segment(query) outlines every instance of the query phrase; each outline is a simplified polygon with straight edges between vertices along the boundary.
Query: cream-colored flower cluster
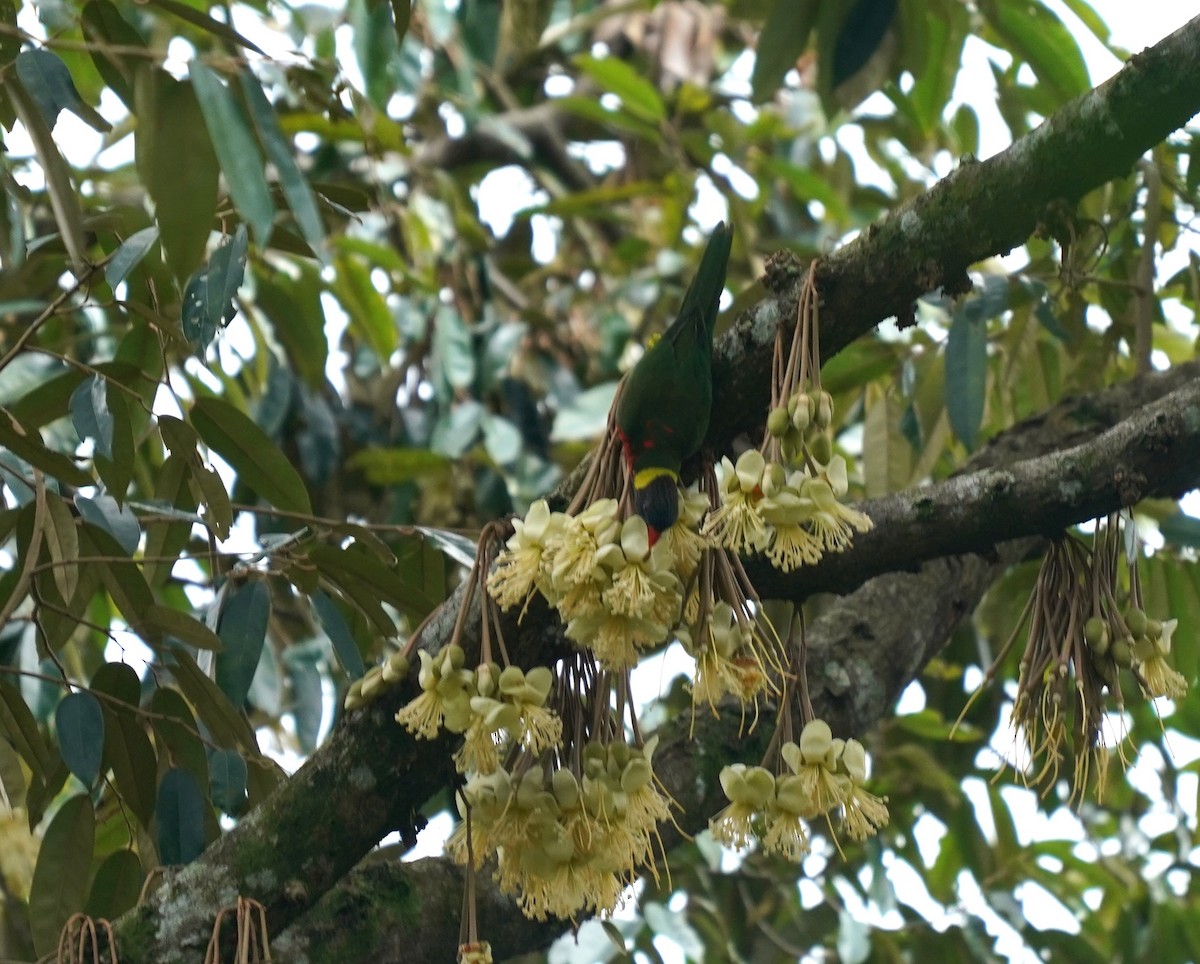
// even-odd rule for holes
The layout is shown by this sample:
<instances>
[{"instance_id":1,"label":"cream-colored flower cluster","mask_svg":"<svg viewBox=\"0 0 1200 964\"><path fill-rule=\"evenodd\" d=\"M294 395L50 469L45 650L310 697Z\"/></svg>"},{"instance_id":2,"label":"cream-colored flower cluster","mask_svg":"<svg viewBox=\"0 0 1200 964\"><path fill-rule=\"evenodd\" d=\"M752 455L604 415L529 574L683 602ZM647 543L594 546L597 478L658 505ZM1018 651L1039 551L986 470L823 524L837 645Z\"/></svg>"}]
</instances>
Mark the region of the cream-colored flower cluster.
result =
<instances>
[{"instance_id":1,"label":"cream-colored flower cluster","mask_svg":"<svg viewBox=\"0 0 1200 964\"><path fill-rule=\"evenodd\" d=\"M699 557L698 536L672 531L651 548L646 522L636 515L620 521L616 499L594 501L576 517L551 511L544 499L534 503L524 520L514 520L515 532L499 555L487 582L490 594L505 609L527 604L534 592L539 592L558 610L566 626L566 636L582 648L590 649L604 666L621 671L636 664L640 652L665 640L679 618L683 587L677 572L690 566L693 570Z\"/></svg>"},{"instance_id":2,"label":"cream-colored flower cluster","mask_svg":"<svg viewBox=\"0 0 1200 964\"><path fill-rule=\"evenodd\" d=\"M562 739L562 720L546 706L554 683L553 673L548 667L534 667L527 671L512 665L501 670L496 664L484 663L472 670L465 668L465 652L458 645L447 645L435 655L419 650L421 665L418 678L421 693L397 712L396 719L418 738L433 739L441 729L464 736L464 743L454 758L460 772L491 773L500 767L502 754L513 742L535 754L558 747Z\"/></svg>"},{"instance_id":3,"label":"cream-colored flower cluster","mask_svg":"<svg viewBox=\"0 0 1200 964\"><path fill-rule=\"evenodd\" d=\"M704 703L715 709L722 697L728 693L744 704L750 703L769 686L768 676L772 669L778 670L776 655L768 640L764 639L760 623L744 611L738 612L728 601L720 600L711 606L704 619L704 626L697 634L694 622L679 626L676 634L683 647L696 661L695 677L692 684L693 700L696 704Z\"/></svg>"},{"instance_id":4,"label":"cream-colored flower cluster","mask_svg":"<svg viewBox=\"0 0 1200 964\"><path fill-rule=\"evenodd\" d=\"M717 468L721 503L706 519L701 532L719 545L744 554L765 553L774 566L785 573L818 562L825 553L842 552L850 546L855 532L867 532L873 525L866 515L838 501L848 490L847 466L843 456L831 456L823 467L807 467L789 470L777 462L769 462L758 449L743 451L735 464L725 457Z\"/></svg>"},{"instance_id":5,"label":"cream-colored flower cluster","mask_svg":"<svg viewBox=\"0 0 1200 964\"><path fill-rule=\"evenodd\" d=\"M803 728L799 743L785 742L779 753L790 772L775 774L764 767L737 764L723 768L719 777L729 805L709 822L714 838L727 846L740 849L759 839L766 853L779 855L798 863L811 850L806 822L840 810L842 828L851 839L861 840L875 833L890 820L885 801L865 790L866 773L866 752L857 740L834 739L830 728L824 720L814 719Z\"/></svg>"},{"instance_id":6,"label":"cream-colored flower cluster","mask_svg":"<svg viewBox=\"0 0 1200 964\"><path fill-rule=\"evenodd\" d=\"M464 819L450 839L447 847L460 863L468 862L468 814L470 822L470 846L477 868L492 854L497 860L496 878L503 891L516 897L523 912L532 919L573 918L582 913L612 913L623 891L645 867L652 866L658 822L669 817L668 803L655 785L651 761L657 740L652 739L641 749L622 743L589 742L582 749L580 771L531 765L516 777L502 769L470 777L458 805Z\"/></svg>"},{"instance_id":7,"label":"cream-colored flower cluster","mask_svg":"<svg viewBox=\"0 0 1200 964\"><path fill-rule=\"evenodd\" d=\"M1084 629L1084 637L1102 675L1109 676L1107 663L1112 663L1112 668L1132 670L1146 698L1166 697L1177 700L1185 696L1188 688L1187 680L1168 663L1178 619L1162 621L1150 618L1143 610L1132 605L1122 613L1119 621L1095 616L1087 620Z\"/></svg>"}]
</instances>

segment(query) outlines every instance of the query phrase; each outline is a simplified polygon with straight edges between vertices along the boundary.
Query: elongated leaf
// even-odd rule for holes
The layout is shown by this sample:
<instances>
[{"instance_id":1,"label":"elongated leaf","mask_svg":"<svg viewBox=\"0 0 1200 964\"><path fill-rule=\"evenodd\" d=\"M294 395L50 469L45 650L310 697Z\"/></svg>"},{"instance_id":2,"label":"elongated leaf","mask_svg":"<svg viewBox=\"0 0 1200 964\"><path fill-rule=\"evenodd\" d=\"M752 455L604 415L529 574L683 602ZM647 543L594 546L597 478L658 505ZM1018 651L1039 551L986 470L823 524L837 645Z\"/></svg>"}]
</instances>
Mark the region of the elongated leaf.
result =
<instances>
[{"instance_id":1,"label":"elongated leaf","mask_svg":"<svg viewBox=\"0 0 1200 964\"><path fill-rule=\"evenodd\" d=\"M149 827L155 809L155 775L157 771L157 761L153 747L144 729L131 712L116 712L104 706L105 730L105 767L112 769L116 785L124 804L133 812L144 827Z\"/></svg>"},{"instance_id":2,"label":"elongated leaf","mask_svg":"<svg viewBox=\"0 0 1200 964\"><path fill-rule=\"evenodd\" d=\"M86 794L72 797L61 806L48 827L40 846L29 897L29 915L35 949L39 955L53 956L58 944L59 934L71 915L83 910L89 891L92 854L95 838L95 815L91 801Z\"/></svg>"},{"instance_id":3,"label":"elongated leaf","mask_svg":"<svg viewBox=\"0 0 1200 964\"><path fill-rule=\"evenodd\" d=\"M172 765L185 767L192 773L200 786L207 786L209 781L208 752L201 738L197 723L187 702L177 689L161 687L154 690L149 709L156 715L151 721L160 757L166 755Z\"/></svg>"},{"instance_id":4,"label":"elongated leaf","mask_svg":"<svg viewBox=\"0 0 1200 964\"><path fill-rule=\"evenodd\" d=\"M355 257L340 255L335 258L336 278L334 284L334 292L349 316L352 332L367 343L382 360L388 358L398 345L397 326L384 298L374 286L369 268Z\"/></svg>"},{"instance_id":5,"label":"elongated leaf","mask_svg":"<svg viewBox=\"0 0 1200 964\"><path fill-rule=\"evenodd\" d=\"M76 190L71 180L68 168L54 141L49 127L34 101L20 82L6 84L6 89L20 119L32 141L46 181L46 189L63 242L77 275L82 272L87 261L82 212Z\"/></svg>"},{"instance_id":6,"label":"elongated leaf","mask_svg":"<svg viewBox=\"0 0 1200 964\"><path fill-rule=\"evenodd\" d=\"M181 649L175 649L171 654L173 672L181 690L195 709L200 719L211 733L216 742L225 747L241 746L247 753L258 756L258 748L254 735L242 714L232 706L227 698L208 675L200 671L191 655Z\"/></svg>"},{"instance_id":7,"label":"elongated leaf","mask_svg":"<svg viewBox=\"0 0 1200 964\"><path fill-rule=\"evenodd\" d=\"M105 267L105 279L113 289L123 282L159 240L158 226L152 225L136 232L124 240Z\"/></svg>"},{"instance_id":8,"label":"elongated leaf","mask_svg":"<svg viewBox=\"0 0 1200 964\"><path fill-rule=\"evenodd\" d=\"M248 773L246 762L242 755L233 750L221 749L212 752L209 759L210 785L210 796L214 804L225 813L236 816L245 809L246 803Z\"/></svg>"},{"instance_id":9,"label":"elongated leaf","mask_svg":"<svg viewBox=\"0 0 1200 964\"><path fill-rule=\"evenodd\" d=\"M1037 75L1039 81L1050 89L1057 100L1066 101L1089 89L1091 85L1087 67L1075 38L1058 17L1040 2L1016 4L990 0L979 5L981 11L1004 45L1017 57L1026 61Z\"/></svg>"},{"instance_id":10,"label":"elongated leaf","mask_svg":"<svg viewBox=\"0 0 1200 964\"><path fill-rule=\"evenodd\" d=\"M52 767L52 756L43 739L36 720L18 689L6 680L0 678L0 734L7 738L37 777L44 778Z\"/></svg>"},{"instance_id":11,"label":"elongated leaf","mask_svg":"<svg viewBox=\"0 0 1200 964\"><path fill-rule=\"evenodd\" d=\"M53 577L63 601L70 600L74 595L79 579L78 563L79 553L78 534L73 514L61 497L53 493L48 493L46 498L47 516L43 534L53 567Z\"/></svg>"},{"instance_id":12,"label":"elongated leaf","mask_svg":"<svg viewBox=\"0 0 1200 964\"><path fill-rule=\"evenodd\" d=\"M211 342L218 329L226 326L236 316L237 310L234 299L243 279L247 256L247 236L245 226L240 224L232 239L221 246L215 251L207 264L198 269L188 281L185 288L182 310L182 326L185 337L202 351Z\"/></svg>"},{"instance_id":13,"label":"elongated leaf","mask_svg":"<svg viewBox=\"0 0 1200 964\"><path fill-rule=\"evenodd\" d=\"M108 0L89 0L83 7L80 23L84 36L90 43L89 51L96 69L105 82L131 111L135 108L133 89L133 57L127 57L119 48L132 49L145 46L145 41L133 26L125 21L115 6Z\"/></svg>"},{"instance_id":14,"label":"elongated leaf","mask_svg":"<svg viewBox=\"0 0 1200 964\"><path fill-rule=\"evenodd\" d=\"M93 458L93 463L107 491L103 495L112 499L119 511L124 505L129 486L135 470L135 420L141 421L140 409L136 414L129 396L123 391L115 390L109 392L107 401L113 424L112 453L110 458L97 453Z\"/></svg>"},{"instance_id":15,"label":"elongated leaf","mask_svg":"<svg viewBox=\"0 0 1200 964\"><path fill-rule=\"evenodd\" d=\"M351 630L340 609L326 593L318 589L312 594L311 599L314 610L321 625L331 642L336 656L343 669L351 679L359 679L365 672L363 660Z\"/></svg>"},{"instance_id":16,"label":"elongated leaf","mask_svg":"<svg viewBox=\"0 0 1200 964\"><path fill-rule=\"evenodd\" d=\"M863 448L864 476L868 498L878 498L905 486L908 482L912 457L912 447L900 432L901 405L895 394L870 384L867 393L867 412L864 424Z\"/></svg>"},{"instance_id":17,"label":"elongated leaf","mask_svg":"<svg viewBox=\"0 0 1200 964\"><path fill-rule=\"evenodd\" d=\"M211 34L233 42L260 55L265 56L260 48L232 27L213 18L206 13L176 0L148 0L151 4Z\"/></svg>"},{"instance_id":18,"label":"elongated leaf","mask_svg":"<svg viewBox=\"0 0 1200 964\"><path fill-rule=\"evenodd\" d=\"M776 0L759 35L753 72L751 80L754 102L759 103L771 99L788 70L792 69L807 46L809 37L816 20L818 0Z\"/></svg>"},{"instance_id":19,"label":"elongated leaf","mask_svg":"<svg viewBox=\"0 0 1200 964\"><path fill-rule=\"evenodd\" d=\"M98 453L108 458L112 458L113 418L108 405L106 380L98 375L92 375L79 385L71 397L70 404L72 423L81 440L93 439Z\"/></svg>"},{"instance_id":20,"label":"elongated leaf","mask_svg":"<svg viewBox=\"0 0 1200 964\"><path fill-rule=\"evenodd\" d=\"M68 768L86 787L91 788L99 776L104 746L104 719L102 709L96 697L87 691L79 691L68 695L61 700L56 710L55 725L61 755Z\"/></svg>"},{"instance_id":21,"label":"elongated leaf","mask_svg":"<svg viewBox=\"0 0 1200 964\"><path fill-rule=\"evenodd\" d=\"M205 844L204 813L206 803L192 774L184 769L176 767L167 771L160 784L157 805L157 839L160 858L165 865L188 864L203 852Z\"/></svg>"},{"instance_id":22,"label":"elongated leaf","mask_svg":"<svg viewBox=\"0 0 1200 964\"><path fill-rule=\"evenodd\" d=\"M276 336L286 350L293 367L311 388L317 389L323 384L328 350L324 314L321 304L323 285L319 272L308 265L301 264L296 278L258 262L253 267L255 303L270 320Z\"/></svg>"},{"instance_id":23,"label":"elongated leaf","mask_svg":"<svg viewBox=\"0 0 1200 964\"><path fill-rule=\"evenodd\" d=\"M198 101L191 83L177 81L162 70L141 69L136 74L135 98L138 123L135 134L135 162L142 182L154 203L155 215L168 267L180 283L190 276L203 257L212 225L218 197L219 167Z\"/></svg>"},{"instance_id":24,"label":"elongated leaf","mask_svg":"<svg viewBox=\"0 0 1200 964\"><path fill-rule=\"evenodd\" d=\"M102 493L92 499L78 494L74 500L81 516L88 522L107 532L128 555L132 555L136 550L140 540L141 530L139 521L129 506L121 506L108 494Z\"/></svg>"},{"instance_id":25,"label":"elongated leaf","mask_svg":"<svg viewBox=\"0 0 1200 964\"><path fill-rule=\"evenodd\" d=\"M270 238L275 211L266 177L262 156L242 109L231 92L217 76L199 60L193 58L189 70L215 149L236 207L249 224L260 247L265 247Z\"/></svg>"},{"instance_id":26,"label":"elongated leaf","mask_svg":"<svg viewBox=\"0 0 1200 964\"><path fill-rule=\"evenodd\" d=\"M324 228L312 189L296 163L290 146L285 139L274 110L257 80L250 71L244 70L239 74L240 86L255 128L271 163L277 171L285 199L291 208L304 239L319 257L324 245Z\"/></svg>"},{"instance_id":27,"label":"elongated leaf","mask_svg":"<svg viewBox=\"0 0 1200 964\"><path fill-rule=\"evenodd\" d=\"M575 63L605 90L619 97L625 110L641 120L654 124L660 123L665 118L665 107L657 89L631 65L614 57L597 58L589 55L582 55L575 58Z\"/></svg>"},{"instance_id":28,"label":"elongated leaf","mask_svg":"<svg viewBox=\"0 0 1200 964\"><path fill-rule=\"evenodd\" d=\"M983 417L987 377L987 338L985 324L971 321L964 313L959 313L952 322L948 336L945 354L945 397L948 416L955 434L970 451L974 449L977 433Z\"/></svg>"},{"instance_id":29,"label":"elongated leaf","mask_svg":"<svg viewBox=\"0 0 1200 964\"><path fill-rule=\"evenodd\" d=\"M196 618L168 606L156 604L149 607L144 614L144 624L148 629L156 630L169 635L198 649L216 651L223 649L220 637Z\"/></svg>"},{"instance_id":30,"label":"elongated leaf","mask_svg":"<svg viewBox=\"0 0 1200 964\"><path fill-rule=\"evenodd\" d=\"M84 912L95 918L114 920L137 904L146 875L137 856L132 850L123 849L110 854L98 868Z\"/></svg>"},{"instance_id":31,"label":"elongated leaf","mask_svg":"<svg viewBox=\"0 0 1200 964\"><path fill-rule=\"evenodd\" d=\"M28 463L60 481L71 485L84 486L92 484L92 477L80 468L69 458L61 453L50 450L44 444L39 433L16 423L10 414L0 408L0 445Z\"/></svg>"},{"instance_id":32,"label":"elongated leaf","mask_svg":"<svg viewBox=\"0 0 1200 964\"><path fill-rule=\"evenodd\" d=\"M227 402L214 398L202 398L195 403L189 413L191 422L207 445L221 456L237 472L240 479L279 509L311 514L311 505L303 480L274 443L249 417Z\"/></svg>"},{"instance_id":33,"label":"elongated leaf","mask_svg":"<svg viewBox=\"0 0 1200 964\"><path fill-rule=\"evenodd\" d=\"M222 607L218 632L222 645L222 651L216 660L216 682L234 707L239 707L246 699L262 654L270 611L270 594L264 581L254 580L239 587L229 596Z\"/></svg>"},{"instance_id":34,"label":"elongated leaf","mask_svg":"<svg viewBox=\"0 0 1200 964\"><path fill-rule=\"evenodd\" d=\"M34 101L48 127L53 128L61 110L66 109L74 113L95 130L103 133L111 130L111 125L81 98L65 63L51 51L40 49L24 50L17 56L15 64L17 76Z\"/></svg>"}]
</instances>

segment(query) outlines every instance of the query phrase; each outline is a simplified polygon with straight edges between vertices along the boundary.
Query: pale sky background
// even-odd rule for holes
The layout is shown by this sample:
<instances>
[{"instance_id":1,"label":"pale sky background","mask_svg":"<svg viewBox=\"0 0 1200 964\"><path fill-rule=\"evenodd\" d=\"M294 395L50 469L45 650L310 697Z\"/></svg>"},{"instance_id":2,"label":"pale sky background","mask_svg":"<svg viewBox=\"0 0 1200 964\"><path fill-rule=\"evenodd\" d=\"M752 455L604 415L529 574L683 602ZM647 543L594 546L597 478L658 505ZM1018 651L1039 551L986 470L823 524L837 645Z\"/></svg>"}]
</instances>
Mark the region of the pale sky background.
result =
<instances>
[{"instance_id":1,"label":"pale sky background","mask_svg":"<svg viewBox=\"0 0 1200 964\"><path fill-rule=\"evenodd\" d=\"M984 916L999 953L1021 962L1036 961L1010 926L985 907L977 886L966 875L961 881L961 908L939 906L928 894L918 872L902 861L892 860L886 872L895 891L937 927L950 926L967 909ZM1133 53L1156 42L1200 12L1200 3L1178 0L1091 0L1093 6L1110 27L1114 44ZM994 86L988 64L989 57L1003 58L1003 54L972 38L964 51L964 68L954 92L956 101L972 103L980 117L982 160L1008 145L1007 129L994 105ZM1039 813L1033 793L1009 786L1002 791L1023 839L1057 838L1079 841L1079 854L1095 857L1095 847L1083 840L1082 825L1065 807L1047 818ZM520 209L539 201L528 175L514 167L490 174L478 196L482 219L501 230ZM125 163L132 157L132 137L102 150L97 134L64 111L54 133L68 160L77 165ZM1079 930L1072 914L1038 884L1025 884L1018 893L1022 913L1033 926ZM1174 818L1162 801L1156 776L1157 750L1145 751L1129 775L1132 782L1159 803L1142 821L1142 829L1150 837L1174 825ZM1049 5L1078 36L1095 85L1110 77L1121 66L1059 0L1049 0ZM269 32L256 16L241 11L234 22L270 55L286 62L296 60L286 36ZM552 961L583 960L607 947L607 939L596 925L584 925L578 950L567 941L556 946ZM641 668L638 674L638 689L647 698L655 695L684 664L674 659ZM691 213L704 231L725 215L724 202L712 186L701 190ZM842 887L843 898L855 917L885 927L900 926L900 914L863 906L849 887ZM928 815L919 823L918 845L931 862L945 828ZM438 852L449 829L449 819L437 818L423 835L415 855ZM1189 828L1195 829L1196 774L1179 776L1180 800L1186 803ZM752 61L743 57L727 80L730 93L747 93ZM346 26L339 33L340 60L352 81L358 79ZM1200 749L1175 736L1170 740L1177 767L1200 755ZM535 221L535 241L543 257L550 255L554 242L548 221ZM990 815L986 786L979 780L968 782L968 792L981 814ZM191 50L181 40L172 44L170 68L183 75ZM915 712L925 704L919 685L914 684L902 699L897 712ZM15 157L33 153L28 141L18 129L8 137L8 149ZM41 32L32 8L25 4L20 13L20 26L36 34ZM864 113L890 112L890 103L878 94L859 109ZM101 110L110 120L123 114L123 107L110 95L101 104ZM856 131L850 126L838 133L838 142L853 153ZM806 875L823 871L828 853L812 857L805 867ZM805 901L821 900L817 885L804 881L799 885ZM683 960L679 946L664 942L661 949L668 961ZM861 173L869 177L870 162L860 149L856 154ZM299 757L279 748L290 770L299 764ZM124 648L126 661L136 661L138 653L132 645ZM670 908L652 913L681 910L682 898L675 899ZM1008 746L996 746L987 753L1008 755ZM938 175L947 174L955 159L947 158ZM25 184L36 185L36 178L21 177ZM1164 264L1159 275L1174 269ZM1190 317L1179 322L1195 326ZM837 874L836 861L828 870Z\"/></svg>"}]
</instances>

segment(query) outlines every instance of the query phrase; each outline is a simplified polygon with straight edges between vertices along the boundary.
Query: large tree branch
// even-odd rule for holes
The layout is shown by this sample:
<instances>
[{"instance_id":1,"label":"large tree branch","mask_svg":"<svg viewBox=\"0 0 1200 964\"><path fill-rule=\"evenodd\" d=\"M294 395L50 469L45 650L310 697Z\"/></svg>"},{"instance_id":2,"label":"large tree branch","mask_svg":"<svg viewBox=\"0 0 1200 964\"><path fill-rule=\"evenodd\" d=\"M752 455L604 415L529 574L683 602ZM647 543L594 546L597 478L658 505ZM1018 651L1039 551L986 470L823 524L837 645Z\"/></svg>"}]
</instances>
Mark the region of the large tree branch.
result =
<instances>
[{"instance_id":1,"label":"large tree branch","mask_svg":"<svg viewBox=\"0 0 1200 964\"><path fill-rule=\"evenodd\" d=\"M967 267L976 260L1010 249L1031 233L1057 200L1072 201L1121 172L1200 109L1200 17L1152 49L1136 57L1111 82L1077 100L1008 151L984 163L968 165L822 263L819 278L822 295L822 338L827 357L891 314L905 317L914 298L939 284L960 291ZM292 779L192 864L172 876L139 907L118 922L124 962L200 960L215 914L238 894L253 896L266 906L271 927L277 933L328 891L392 828L409 841L421 823L417 811L433 791L451 783L450 741L412 741L392 720L396 707L413 694L404 686L348 720ZM778 294L757 306L719 345L715 374L719 404L709 439L722 449L735 434L755 425L766 405L770 350L776 327L794 317L796 272L777 270L769 277ZM425 638L435 647L448 638L458 604L452 600L430 623ZM514 650L538 652L545 624L527 626ZM683 768L693 785L713 789L712 770ZM886 710L881 702L855 712L860 723ZM1169 423L1171 432L1191 431L1192 418ZM709 744L699 741L685 752L703 754ZM953 603L960 618L967 603L966 595ZM673 768L670 757L662 757L663 771ZM1159 473L1147 475L1147 491Z\"/></svg>"}]
</instances>

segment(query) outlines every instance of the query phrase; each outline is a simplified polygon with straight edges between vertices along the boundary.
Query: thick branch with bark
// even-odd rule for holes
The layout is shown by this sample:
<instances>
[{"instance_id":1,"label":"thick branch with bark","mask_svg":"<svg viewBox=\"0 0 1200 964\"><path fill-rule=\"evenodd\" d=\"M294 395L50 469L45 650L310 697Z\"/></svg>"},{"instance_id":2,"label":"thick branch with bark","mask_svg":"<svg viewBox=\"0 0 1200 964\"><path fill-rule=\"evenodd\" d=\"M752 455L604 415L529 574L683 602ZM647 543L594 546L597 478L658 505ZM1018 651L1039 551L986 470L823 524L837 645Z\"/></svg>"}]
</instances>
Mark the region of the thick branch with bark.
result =
<instances>
[{"instance_id":1,"label":"thick branch with bark","mask_svg":"<svg viewBox=\"0 0 1200 964\"><path fill-rule=\"evenodd\" d=\"M1113 80L1069 105L1001 156L965 167L821 263L817 277L822 296L822 339L826 358L890 315L909 316L913 299L937 286L961 292L968 265L1019 244L1062 205L1128 170L1137 158L1200 110L1200 22L1199 17L1157 46L1135 57ZM262 901L275 934L309 910L391 829L410 842L422 823L418 810L434 792L452 783L451 740L414 741L393 722L394 711L414 693L403 686L371 707L350 715L298 773L195 862L175 874L118 924L123 962L200 961L216 913L240 894ZM1154 432L1141 440L1132 424L1100 436L1094 424L1083 448L1007 469L967 475L925 492L883 500L873 507L879 534L845 557L844 570L826 584L846 590L881 571L873 559L886 548L886 528L906 530L907 554L892 550L892 564L909 568L938 553L988 549L1004 536L1062 527L1068 485L1100 484L1108 495L1087 500L1088 514L1101 514L1134 497L1195 484L1180 451L1200 430L1195 409L1199 390L1194 382L1138 415L1137 426ZM849 732L859 732L886 711L890 700L976 601L1000 562L968 558L887 580L921 580L921 589L876 580L845 601L841 629L864 627L856 640L815 644L812 668L822 709ZM794 319L799 271L781 261L766 279L775 294L741 319L719 346L714 370L718 403L708 441L718 450L760 420L767 401L771 345L777 327ZM733 740L707 719L696 740L673 744L655 760L690 821L708 815L702 800L716 789L715 774ZM980 508L1042 493L1036 523L1002 531L980 522L969 544L936 535L926 516L963 519L955 498L973 498ZM530 618L510 642L510 651L533 661L561 641L555 622ZM456 596L432 619L424 638L434 648L448 639L458 605ZM420 921L434 896L417 888L408 893L409 920ZM863 614L878 609L903 628L904 637L888 641L886 624L869 625ZM812 590L802 574L781 589L799 598ZM1120 477L1102 460L1119 456L1132 470ZM927 609L901 612L898 607L923 594ZM918 551L910 542L918 531L927 534Z\"/></svg>"}]
</instances>

